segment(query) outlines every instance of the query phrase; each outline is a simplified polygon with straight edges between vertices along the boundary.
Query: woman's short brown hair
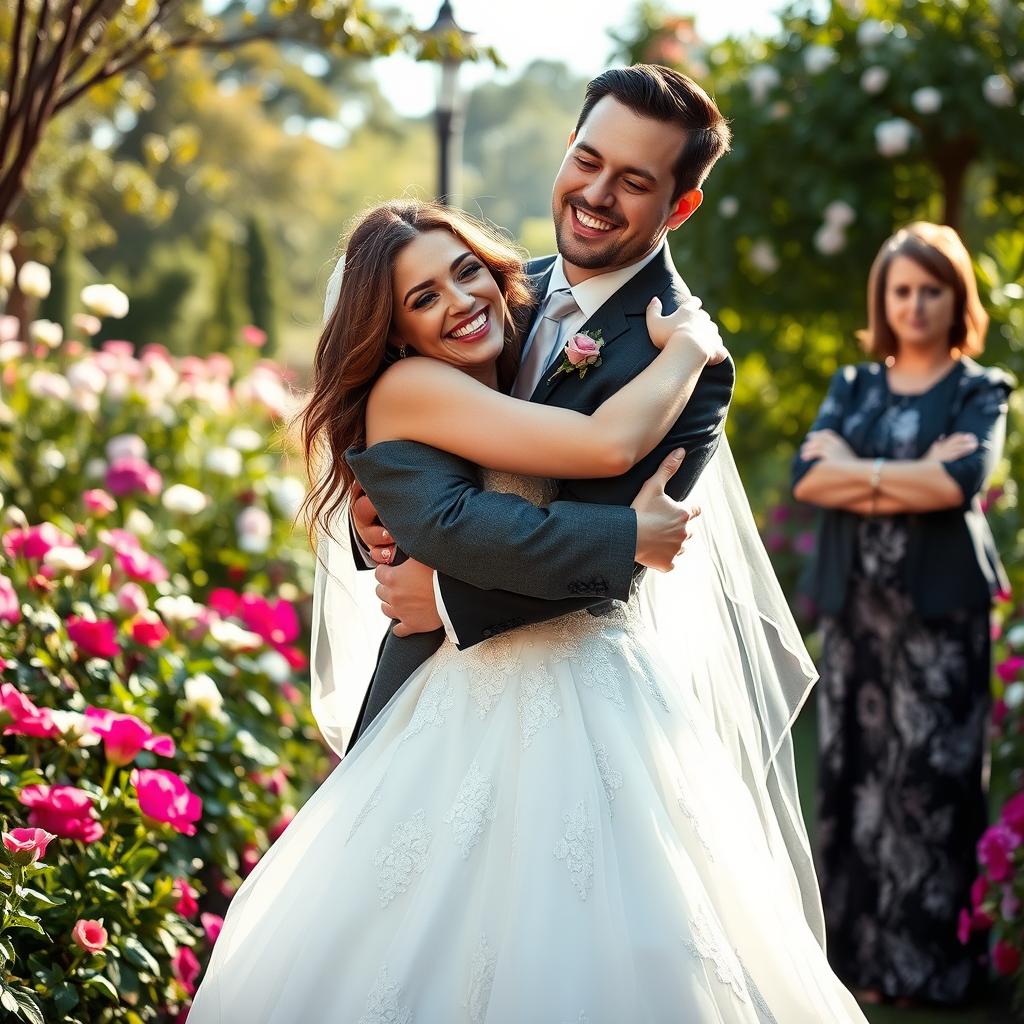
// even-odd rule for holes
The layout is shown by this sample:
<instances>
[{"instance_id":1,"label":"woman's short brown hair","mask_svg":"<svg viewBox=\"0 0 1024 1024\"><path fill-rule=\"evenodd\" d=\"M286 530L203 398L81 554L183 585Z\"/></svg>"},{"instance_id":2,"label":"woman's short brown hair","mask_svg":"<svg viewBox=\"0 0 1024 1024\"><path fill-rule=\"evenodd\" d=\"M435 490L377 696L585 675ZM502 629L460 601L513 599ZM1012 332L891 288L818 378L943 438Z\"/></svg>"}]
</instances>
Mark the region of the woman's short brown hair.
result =
<instances>
[{"instance_id":1,"label":"woman's short brown hair","mask_svg":"<svg viewBox=\"0 0 1024 1024\"><path fill-rule=\"evenodd\" d=\"M902 228L883 244L871 268L868 286L868 327L858 333L866 352L876 358L883 359L897 354L898 342L885 316L885 298L889 268L896 257L903 256L911 259L927 272L954 290L955 301L954 322L950 331L948 346L973 357L983 351L989 318L980 301L970 255L956 231L949 226L920 221Z\"/></svg>"}]
</instances>

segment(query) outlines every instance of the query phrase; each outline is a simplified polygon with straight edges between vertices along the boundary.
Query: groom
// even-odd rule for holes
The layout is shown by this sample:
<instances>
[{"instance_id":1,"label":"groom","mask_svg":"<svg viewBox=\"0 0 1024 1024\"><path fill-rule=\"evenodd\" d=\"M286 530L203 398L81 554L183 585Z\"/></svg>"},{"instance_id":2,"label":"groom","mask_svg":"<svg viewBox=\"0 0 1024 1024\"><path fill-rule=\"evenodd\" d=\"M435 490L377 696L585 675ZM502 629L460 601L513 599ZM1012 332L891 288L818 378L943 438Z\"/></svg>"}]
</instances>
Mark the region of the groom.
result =
<instances>
[{"instance_id":1,"label":"groom","mask_svg":"<svg viewBox=\"0 0 1024 1024\"><path fill-rule=\"evenodd\" d=\"M638 530L638 513L665 513L664 501L683 525L687 514L674 503L688 494L717 446L732 393L735 367L728 361L706 367L683 414L656 450L625 474L613 479L563 481L550 508L539 510L518 496L481 491L476 468L455 456L412 442L389 442L349 453L349 462L367 495L354 505L354 530L376 563L382 610L396 622L386 638L352 738L358 737L418 665L435 651L446 635L462 649L511 629L584 609L600 615L629 597L633 581L644 571L636 562L650 534ZM581 113L553 187L552 208L559 255L532 261L527 268L538 297L513 394L589 414L657 355L645 328L645 311L651 296L658 295L667 314L692 297L672 264L665 237L695 213L702 200L701 183L729 146L730 129L711 98L691 79L664 67L641 65L606 71L589 83ZM603 339L600 366L556 374L568 339L580 334ZM377 522L373 501L393 511L385 527ZM396 546L411 558L390 566Z\"/></svg>"}]
</instances>

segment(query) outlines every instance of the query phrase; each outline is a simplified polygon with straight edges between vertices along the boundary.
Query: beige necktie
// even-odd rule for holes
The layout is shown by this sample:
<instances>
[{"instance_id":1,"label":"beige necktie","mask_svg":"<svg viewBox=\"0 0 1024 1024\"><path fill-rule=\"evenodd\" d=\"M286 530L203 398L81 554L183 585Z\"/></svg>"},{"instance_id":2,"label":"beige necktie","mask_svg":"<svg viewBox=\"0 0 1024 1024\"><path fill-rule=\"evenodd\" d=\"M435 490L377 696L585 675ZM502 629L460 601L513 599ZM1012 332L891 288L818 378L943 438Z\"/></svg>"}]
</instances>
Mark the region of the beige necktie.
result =
<instances>
[{"instance_id":1,"label":"beige necktie","mask_svg":"<svg viewBox=\"0 0 1024 1024\"><path fill-rule=\"evenodd\" d=\"M515 397L528 400L539 383L546 368L553 360L562 320L575 312L579 312L579 308L570 290L566 288L551 292L547 298L541 319L517 376L513 391Z\"/></svg>"}]
</instances>

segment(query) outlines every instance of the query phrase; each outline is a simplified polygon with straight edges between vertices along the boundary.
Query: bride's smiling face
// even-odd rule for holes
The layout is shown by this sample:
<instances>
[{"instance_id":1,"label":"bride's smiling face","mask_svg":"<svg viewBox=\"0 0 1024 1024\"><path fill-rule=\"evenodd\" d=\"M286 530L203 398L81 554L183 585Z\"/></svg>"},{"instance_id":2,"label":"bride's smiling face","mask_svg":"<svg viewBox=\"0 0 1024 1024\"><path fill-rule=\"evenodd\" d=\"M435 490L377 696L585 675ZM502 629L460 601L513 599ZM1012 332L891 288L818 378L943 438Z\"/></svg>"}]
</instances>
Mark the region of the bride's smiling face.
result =
<instances>
[{"instance_id":1,"label":"bride's smiling face","mask_svg":"<svg viewBox=\"0 0 1024 1024\"><path fill-rule=\"evenodd\" d=\"M402 249L396 260L393 272L393 344L406 346L420 355L439 359L476 375L494 365L504 345L505 303L500 287L482 260L458 238L446 230L437 229L420 234Z\"/></svg>"}]
</instances>

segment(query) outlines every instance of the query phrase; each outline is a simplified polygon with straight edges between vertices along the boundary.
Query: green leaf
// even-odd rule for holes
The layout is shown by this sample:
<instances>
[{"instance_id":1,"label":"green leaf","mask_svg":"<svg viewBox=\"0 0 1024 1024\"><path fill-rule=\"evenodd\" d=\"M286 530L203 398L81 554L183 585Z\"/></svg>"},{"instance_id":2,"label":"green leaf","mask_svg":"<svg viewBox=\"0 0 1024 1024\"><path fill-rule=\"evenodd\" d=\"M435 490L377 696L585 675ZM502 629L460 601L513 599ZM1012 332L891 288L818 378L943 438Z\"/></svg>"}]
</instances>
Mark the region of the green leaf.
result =
<instances>
[{"instance_id":1,"label":"green leaf","mask_svg":"<svg viewBox=\"0 0 1024 1024\"><path fill-rule=\"evenodd\" d=\"M110 980L102 975L94 975L84 983L85 987L97 989L107 996L112 1002L116 1003L120 1001L119 993Z\"/></svg>"},{"instance_id":2,"label":"green leaf","mask_svg":"<svg viewBox=\"0 0 1024 1024\"><path fill-rule=\"evenodd\" d=\"M0 988L0 1006L11 1012L19 1013L19 1004L12 990L8 989L5 985Z\"/></svg>"},{"instance_id":3,"label":"green leaf","mask_svg":"<svg viewBox=\"0 0 1024 1024\"><path fill-rule=\"evenodd\" d=\"M159 848L152 846L146 846L138 850L124 866L130 877L137 878L142 876L145 872L161 855Z\"/></svg>"},{"instance_id":4,"label":"green leaf","mask_svg":"<svg viewBox=\"0 0 1024 1024\"><path fill-rule=\"evenodd\" d=\"M76 987L70 983L64 982L53 994L54 1003L58 1011L63 1015L67 1014L79 1004L79 996Z\"/></svg>"},{"instance_id":5,"label":"green leaf","mask_svg":"<svg viewBox=\"0 0 1024 1024\"><path fill-rule=\"evenodd\" d=\"M28 888L23 888L23 892L37 902L41 903L46 906L52 907L61 906L66 902L62 897L50 895L34 889Z\"/></svg>"},{"instance_id":6,"label":"green leaf","mask_svg":"<svg viewBox=\"0 0 1024 1024\"><path fill-rule=\"evenodd\" d=\"M41 1009L32 994L26 990L13 990L21 1015L32 1024L46 1024Z\"/></svg>"},{"instance_id":7,"label":"green leaf","mask_svg":"<svg viewBox=\"0 0 1024 1024\"><path fill-rule=\"evenodd\" d=\"M40 934L45 936L46 934L41 925L38 918L21 914L16 914L8 922L8 927L21 927L28 928Z\"/></svg>"},{"instance_id":8,"label":"green leaf","mask_svg":"<svg viewBox=\"0 0 1024 1024\"><path fill-rule=\"evenodd\" d=\"M159 977L161 973L159 964L146 947L134 936L128 936L121 943L121 947L125 954L126 959L137 967L144 968L155 976Z\"/></svg>"}]
</instances>

